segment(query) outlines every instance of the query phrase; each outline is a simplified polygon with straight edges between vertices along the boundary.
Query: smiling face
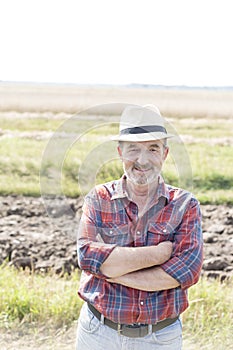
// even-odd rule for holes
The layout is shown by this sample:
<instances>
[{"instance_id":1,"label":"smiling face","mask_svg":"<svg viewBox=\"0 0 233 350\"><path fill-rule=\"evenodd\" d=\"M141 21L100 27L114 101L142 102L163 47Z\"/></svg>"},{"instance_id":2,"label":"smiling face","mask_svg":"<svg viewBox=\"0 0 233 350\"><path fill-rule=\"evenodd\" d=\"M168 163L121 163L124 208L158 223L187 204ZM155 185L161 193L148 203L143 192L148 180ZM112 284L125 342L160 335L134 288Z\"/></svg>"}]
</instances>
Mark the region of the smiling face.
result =
<instances>
[{"instance_id":1,"label":"smiling face","mask_svg":"<svg viewBox=\"0 0 233 350\"><path fill-rule=\"evenodd\" d=\"M168 147L164 145L164 140L153 140L155 141L135 142L121 142L118 148L118 152L123 163L124 171L130 181L135 184L140 185L147 185L157 180L162 168L162 166L167 156L168 152Z\"/></svg>"}]
</instances>

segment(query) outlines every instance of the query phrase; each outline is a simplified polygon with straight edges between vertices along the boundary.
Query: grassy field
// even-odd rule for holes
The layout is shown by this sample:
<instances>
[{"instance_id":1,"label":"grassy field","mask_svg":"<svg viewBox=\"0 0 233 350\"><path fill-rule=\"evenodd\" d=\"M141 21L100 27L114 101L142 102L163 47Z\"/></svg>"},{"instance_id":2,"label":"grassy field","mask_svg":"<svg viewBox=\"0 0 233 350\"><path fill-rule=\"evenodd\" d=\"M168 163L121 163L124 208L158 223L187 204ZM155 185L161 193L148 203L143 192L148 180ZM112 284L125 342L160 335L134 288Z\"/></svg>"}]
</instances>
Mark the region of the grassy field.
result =
<instances>
[{"instance_id":1,"label":"grassy field","mask_svg":"<svg viewBox=\"0 0 233 350\"><path fill-rule=\"evenodd\" d=\"M17 194L40 196L42 183L44 192L55 193L75 197L86 193L94 184L117 178L122 174L121 164L118 160L114 142L109 142L109 135L117 134L116 116L92 115L79 115L75 117L69 114L33 113L18 113L0 112L0 131L2 135L0 139L0 195ZM170 155L165 165L163 174L166 181L175 186L185 187L193 192L202 203L233 203L233 178L231 170L233 143L232 118L228 116L219 118L201 117L182 117L175 116L167 118L168 126L177 136L176 141L170 141Z\"/></svg>"},{"instance_id":2,"label":"grassy field","mask_svg":"<svg viewBox=\"0 0 233 350\"><path fill-rule=\"evenodd\" d=\"M73 322L77 320L82 302L77 295L77 290L79 282L79 273L75 272L72 276L61 278L51 275L44 276L32 274L23 271L19 272L8 268L0 268L0 331L13 330L22 325L29 325L34 328L34 332L45 324L47 328L51 327L55 330L59 328L71 326ZM195 349L232 349L233 309L233 281L223 282L201 279L199 283L190 289L190 307L182 316L184 332L184 339L196 345Z\"/></svg>"}]
</instances>

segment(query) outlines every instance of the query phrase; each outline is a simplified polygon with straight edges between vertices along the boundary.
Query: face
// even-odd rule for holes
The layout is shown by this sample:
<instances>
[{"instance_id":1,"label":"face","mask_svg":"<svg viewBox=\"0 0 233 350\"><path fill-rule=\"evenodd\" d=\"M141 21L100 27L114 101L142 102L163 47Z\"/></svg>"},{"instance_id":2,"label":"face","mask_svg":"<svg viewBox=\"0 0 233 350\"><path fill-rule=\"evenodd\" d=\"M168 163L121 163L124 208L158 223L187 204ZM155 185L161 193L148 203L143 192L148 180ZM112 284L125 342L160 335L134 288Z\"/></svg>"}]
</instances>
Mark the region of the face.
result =
<instances>
[{"instance_id":1,"label":"face","mask_svg":"<svg viewBox=\"0 0 233 350\"><path fill-rule=\"evenodd\" d=\"M156 141L136 142L122 142L118 149L119 154L123 163L123 167L126 174L129 179L134 183L138 185L144 185L149 184L157 180L162 168L162 166L167 156L168 152L168 148L164 144L164 140L154 140Z\"/></svg>"}]
</instances>

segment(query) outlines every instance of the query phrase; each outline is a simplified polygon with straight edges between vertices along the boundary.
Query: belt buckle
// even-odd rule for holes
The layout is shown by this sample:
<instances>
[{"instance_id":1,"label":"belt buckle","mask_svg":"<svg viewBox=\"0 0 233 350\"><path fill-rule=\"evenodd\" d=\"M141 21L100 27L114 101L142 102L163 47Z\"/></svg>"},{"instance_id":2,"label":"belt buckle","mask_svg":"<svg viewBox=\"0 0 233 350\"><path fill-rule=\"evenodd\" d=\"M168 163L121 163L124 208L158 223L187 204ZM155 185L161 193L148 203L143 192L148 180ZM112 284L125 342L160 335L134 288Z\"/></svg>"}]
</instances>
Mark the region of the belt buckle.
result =
<instances>
[{"instance_id":1,"label":"belt buckle","mask_svg":"<svg viewBox=\"0 0 233 350\"><path fill-rule=\"evenodd\" d=\"M126 336L130 338L139 338L144 337L149 334L149 329L148 325L140 325L136 326L126 325L119 325L118 323L118 333L121 335Z\"/></svg>"},{"instance_id":2,"label":"belt buckle","mask_svg":"<svg viewBox=\"0 0 233 350\"><path fill-rule=\"evenodd\" d=\"M117 327L117 332L120 336L122 332L122 324L118 324Z\"/></svg>"}]
</instances>

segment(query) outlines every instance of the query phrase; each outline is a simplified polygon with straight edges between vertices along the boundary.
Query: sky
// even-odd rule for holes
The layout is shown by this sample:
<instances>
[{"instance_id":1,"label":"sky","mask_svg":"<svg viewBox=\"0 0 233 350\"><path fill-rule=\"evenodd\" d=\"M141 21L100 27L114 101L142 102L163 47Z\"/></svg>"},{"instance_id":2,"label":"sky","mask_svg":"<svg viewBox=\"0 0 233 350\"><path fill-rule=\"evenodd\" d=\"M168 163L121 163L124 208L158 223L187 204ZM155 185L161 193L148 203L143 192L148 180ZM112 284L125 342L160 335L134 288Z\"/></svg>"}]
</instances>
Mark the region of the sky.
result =
<instances>
[{"instance_id":1,"label":"sky","mask_svg":"<svg viewBox=\"0 0 233 350\"><path fill-rule=\"evenodd\" d=\"M0 0L0 81L93 84L143 84L166 85L206 86L233 86L233 48L232 41L233 25L232 16L233 0L44 0Z\"/></svg>"}]
</instances>

